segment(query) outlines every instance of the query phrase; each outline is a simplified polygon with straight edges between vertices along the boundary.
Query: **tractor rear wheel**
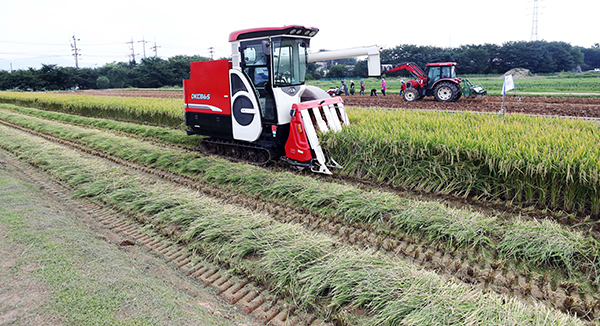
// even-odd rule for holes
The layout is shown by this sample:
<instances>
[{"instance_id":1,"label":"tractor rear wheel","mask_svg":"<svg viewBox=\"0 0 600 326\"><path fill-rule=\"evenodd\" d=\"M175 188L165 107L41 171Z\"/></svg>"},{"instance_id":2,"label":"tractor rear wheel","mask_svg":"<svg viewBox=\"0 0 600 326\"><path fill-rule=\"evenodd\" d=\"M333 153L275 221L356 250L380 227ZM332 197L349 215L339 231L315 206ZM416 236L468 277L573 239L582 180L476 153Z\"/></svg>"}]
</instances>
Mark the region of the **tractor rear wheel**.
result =
<instances>
[{"instance_id":1,"label":"tractor rear wheel","mask_svg":"<svg viewBox=\"0 0 600 326\"><path fill-rule=\"evenodd\" d=\"M459 89L457 85L450 82L441 82L435 86L433 92L436 101L451 102L456 101L458 98Z\"/></svg>"},{"instance_id":2,"label":"tractor rear wheel","mask_svg":"<svg viewBox=\"0 0 600 326\"><path fill-rule=\"evenodd\" d=\"M419 95L417 90L415 88L411 87L410 88L406 88L406 89L404 92L404 100L410 102L415 101L419 99Z\"/></svg>"}]
</instances>

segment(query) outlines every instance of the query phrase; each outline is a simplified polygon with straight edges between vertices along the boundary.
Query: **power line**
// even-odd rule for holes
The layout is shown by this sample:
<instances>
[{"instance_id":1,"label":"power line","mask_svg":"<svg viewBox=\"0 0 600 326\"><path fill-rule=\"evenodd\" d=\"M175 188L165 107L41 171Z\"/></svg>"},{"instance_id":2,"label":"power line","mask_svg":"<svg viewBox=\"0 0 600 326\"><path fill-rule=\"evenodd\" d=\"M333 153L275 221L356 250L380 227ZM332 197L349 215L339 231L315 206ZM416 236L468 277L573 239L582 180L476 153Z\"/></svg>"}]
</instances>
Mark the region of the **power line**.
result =
<instances>
[{"instance_id":1,"label":"power line","mask_svg":"<svg viewBox=\"0 0 600 326\"><path fill-rule=\"evenodd\" d=\"M46 46L64 46L64 44L60 44L42 43L37 43L23 42L5 41L1 41L0 39L0 43L13 44L26 45L30 45L41 46L39 45Z\"/></svg>"}]
</instances>

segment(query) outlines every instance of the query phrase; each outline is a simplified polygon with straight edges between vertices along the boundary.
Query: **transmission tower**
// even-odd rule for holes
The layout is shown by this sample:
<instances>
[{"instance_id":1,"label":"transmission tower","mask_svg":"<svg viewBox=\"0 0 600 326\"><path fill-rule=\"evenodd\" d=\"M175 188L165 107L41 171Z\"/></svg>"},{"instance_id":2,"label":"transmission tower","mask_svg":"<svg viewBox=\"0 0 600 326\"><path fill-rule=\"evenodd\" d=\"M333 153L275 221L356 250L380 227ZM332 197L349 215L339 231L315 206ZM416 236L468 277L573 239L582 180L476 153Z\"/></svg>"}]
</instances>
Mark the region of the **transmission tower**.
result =
<instances>
[{"instance_id":1,"label":"transmission tower","mask_svg":"<svg viewBox=\"0 0 600 326\"><path fill-rule=\"evenodd\" d=\"M537 41L538 39L538 15L539 13L538 0L532 0L534 1L533 8L533 18L532 27L531 40L533 41Z\"/></svg>"},{"instance_id":2,"label":"transmission tower","mask_svg":"<svg viewBox=\"0 0 600 326\"><path fill-rule=\"evenodd\" d=\"M131 53L129 56L131 57L130 62L135 64L135 60L134 43L133 39L132 37L130 42L126 42L126 44L130 44L131 48L130 47Z\"/></svg>"},{"instance_id":3,"label":"transmission tower","mask_svg":"<svg viewBox=\"0 0 600 326\"><path fill-rule=\"evenodd\" d=\"M77 46L76 42L80 40L76 38L74 34L72 38L74 40L71 42L71 46L75 60L76 68L78 68L78 57L82 55L79 52L80 50Z\"/></svg>"},{"instance_id":4,"label":"transmission tower","mask_svg":"<svg viewBox=\"0 0 600 326\"><path fill-rule=\"evenodd\" d=\"M210 47L208 48L209 50L211 60L213 60L214 47Z\"/></svg>"}]
</instances>

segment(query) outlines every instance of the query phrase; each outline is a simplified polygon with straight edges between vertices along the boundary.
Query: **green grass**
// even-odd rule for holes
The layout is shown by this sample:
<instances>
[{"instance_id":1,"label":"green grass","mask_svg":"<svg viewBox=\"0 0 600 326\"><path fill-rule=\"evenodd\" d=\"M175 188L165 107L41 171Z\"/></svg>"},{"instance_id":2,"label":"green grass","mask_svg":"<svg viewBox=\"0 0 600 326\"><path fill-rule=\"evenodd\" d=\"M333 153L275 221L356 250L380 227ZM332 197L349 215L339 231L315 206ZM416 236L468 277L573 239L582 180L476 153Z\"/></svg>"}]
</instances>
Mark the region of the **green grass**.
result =
<instances>
[{"instance_id":1,"label":"green grass","mask_svg":"<svg viewBox=\"0 0 600 326\"><path fill-rule=\"evenodd\" d=\"M78 196L86 196L112 205L120 210L127 211L157 230L162 230L220 264L269 286L278 293L286 295L301 308L312 309L343 323L354 325L382 325L405 324L436 325L454 323L469 324L474 321L481 325L513 324L550 325L580 325L580 321L539 304L523 304L514 299L494 294L488 294L451 281L432 272L428 272L402 261L388 258L367 250L351 248L328 236L309 231L295 224L277 222L265 215L222 203L182 188L160 183L149 184L145 177L106 164L99 159L86 157L68 149L1 127L2 146L27 161L41 167L52 176L71 186ZM354 308L367 311L369 316L352 317L346 312ZM186 218L178 220L182 213Z\"/></svg>"},{"instance_id":2,"label":"green grass","mask_svg":"<svg viewBox=\"0 0 600 326\"><path fill-rule=\"evenodd\" d=\"M600 93L600 78L596 76L587 76L583 75L578 77L568 76L542 76L534 77L514 78L515 88L517 93L533 92L552 93L556 92L561 93ZM469 78L470 81L476 84L480 84L487 89L489 94L493 94L500 95L502 90L503 80L503 76L497 77L475 78ZM516 91L510 91L511 94Z\"/></svg>"}]
</instances>

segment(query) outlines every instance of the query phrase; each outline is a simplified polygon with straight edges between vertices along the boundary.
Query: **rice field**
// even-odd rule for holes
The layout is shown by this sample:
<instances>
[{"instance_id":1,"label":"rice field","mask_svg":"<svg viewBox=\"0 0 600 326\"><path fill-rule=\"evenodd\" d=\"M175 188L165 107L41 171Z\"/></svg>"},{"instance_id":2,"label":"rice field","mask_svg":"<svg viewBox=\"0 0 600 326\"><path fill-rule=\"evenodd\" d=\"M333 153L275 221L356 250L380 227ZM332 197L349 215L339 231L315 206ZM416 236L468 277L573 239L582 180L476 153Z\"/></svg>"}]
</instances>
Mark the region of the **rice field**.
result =
<instances>
[{"instance_id":1,"label":"rice field","mask_svg":"<svg viewBox=\"0 0 600 326\"><path fill-rule=\"evenodd\" d=\"M559 309L582 316L582 311L593 311L600 303L594 296L600 286L600 247L596 233L584 226L570 227L552 220L514 216L507 218L472 210L451 208L440 202L409 199L378 189L366 189L288 172L271 170L157 145L153 143L194 147L194 137L187 137L181 128L181 100L163 101L152 98L90 98L78 95L39 94L0 93L0 101L18 105L0 104L0 119L64 139L126 160L195 178L202 182L238 195L278 205L310 214L316 218L342 223L345 228L358 227L392 239L417 238L423 243L426 259L436 261L432 253L437 250L478 262L474 275L500 275L490 283L507 290L506 297L487 287L485 292L448 279L444 276L374 250L354 245L294 223L275 220L268 214L223 203L167 187L145 184L144 178L111 169L40 141L5 131L1 132L0 146L43 170L73 189L75 195L100 201L147 222L150 228L162 230L222 265L268 286L304 309L346 325L532 324L537 325L580 324L579 320L537 303L524 303L518 298L534 298L530 285L540 283L539 291L567 293L557 304ZM478 199L573 213L571 218L592 225L599 214L600 135L597 124L579 120L566 120L515 115L503 118L494 115L399 111L354 108L348 110L352 125L336 134L321 135L321 143L343 167L339 175L415 191L474 197ZM437 257L439 264L453 264Z\"/></svg>"},{"instance_id":2,"label":"rice field","mask_svg":"<svg viewBox=\"0 0 600 326\"><path fill-rule=\"evenodd\" d=\"M598 125L580 120L566 120L515 115L503 118L492 115L437 113L359 109L348 109L352 125L340 133L323 135L322 144L344 167L341 174L414 190L466 196L473 196L523 205L595 216L600 215L600 155ZM181 100L154 98L130 98L61 94L0 92L0 101L78 115L127 121L176 128L183 127Z\"/></svg>"},{"instance_id":3,"label":"rice field","mask_svg":"<svg viewBox=\"0 0 600 326\"><path fill-rule=\"evenodd\" d=\"M597 216L600 212L600 146L600 133L598 124L580 120L544 118L513 115L502 118L496 115L469 113L446 113L365 109L348 109L352 125L341 132L322 135L323 145L344 167L341 174L421 191L482 197L529 205Z\"/></svg>"},{"instance_id":4,"label":"rice field","mask_svg":"<svg viewBox=\"0 0 600 326\"><path fill-rule=\"evenodd\" d=\"M214 262L232 267L232 271L269 285L275 293L286 296L300 309L315 311L344 325L438 325L442 324L519 325L583 325L578 319L540 304L523 302L506 296L479 290L417 267L406 261L388 258L380 253L339 243L335 239L292 223L284 223L274 220L266 214L226 204L191 191L159 183L149 184L146 178L137 174L116 168L100 160L19 132L0 127L3 148L38 167L70 187L76 196L90 198L129 213L134 218L145 221L149 227L167 234L201 253ZM235 164L239 169L260 170L243 164ZM126 152L129 147L124 144L121 151ZM364 311L357 314L349 313L356 310ZM106 137L115 138L107 133Z\"/></svg>"}]
</instances>

